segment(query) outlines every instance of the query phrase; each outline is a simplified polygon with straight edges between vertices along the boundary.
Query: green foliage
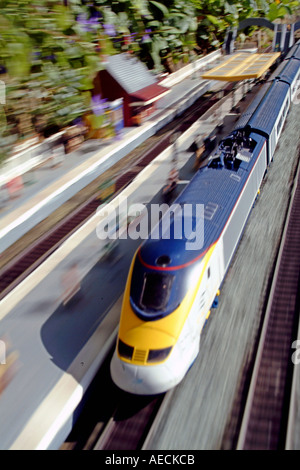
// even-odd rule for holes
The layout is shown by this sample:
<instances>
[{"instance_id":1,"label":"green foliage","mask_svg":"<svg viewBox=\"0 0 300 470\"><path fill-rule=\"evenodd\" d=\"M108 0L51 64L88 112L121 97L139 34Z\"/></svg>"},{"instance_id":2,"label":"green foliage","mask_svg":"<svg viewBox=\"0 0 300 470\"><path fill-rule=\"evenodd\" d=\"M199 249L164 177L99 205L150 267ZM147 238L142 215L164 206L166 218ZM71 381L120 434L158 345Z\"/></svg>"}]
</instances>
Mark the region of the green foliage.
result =
<instances>
[{"instance_id":1,"label":"green foliage","mask_svg":"<svg viewBox=\"0 0 300 470\"><path fill-rule=\"evenodd\" d=\"M93 79L96 73L101 67L101 60L97 52L94 41L97 37L97 33L92 26L77 21L79 15L88 19L87 9L79 1L73 0L66 6L54 1L39 0L18 2L17 9L15 0L1 0L0 5L0 65L4 66L6 73L0 77L4 79L6 86L6 103L4 108L7 122L2 126L2 141L12 134L19 138L27 139L35 133L34 122L37 118L43 124L41 128L53 125L60 128L70 123L89 109L90 93L93 87Z\"/></svg>"},{"instance_id":2,"label":"green foliage","mask_svg":"<svg viewBox=\"0 0 300 470\"><path fill-rule=\"evenodd\" d=\"M114 45L121 50L132 50L138 54L140 58L146 62L150 68L154 68L158 71L163 70L162 60L167 55L173 52L177 55L180 49L181 55L186 55L188 50L193 48L196 44L197 20L194 7L190 1L178 0L160 1L152 0L148 1L144 0L123 0L118 2L104 1L97 0L95 4L101 6L101 9L104 13L104 21L113 24L117 34L116 35ZM123 34L128 34L128 40L126 44L119 45L116 40Z\"/></svg>"},{"instance_id":3,"label":"green foliage","mask_svg":"<svg viewBox=\"0 0 300 470\"><path fill-rule=\"evenodd\" d=\"M151 68L162 71L167 61L188 61L197 46L204 52L221 45L227 28L248 17L264 16L272 21L293 13L299 6L299 1L271 0L185 0L92 0L88 3L77 0L60 1L55 0L0 0L0 67L4 66L6 73L0 77L6 83L6 105L0 109L0 135L2 148L9 148L16 139L29 137L34 131L33 121L38 121L40 129L50 124L60 128L67 125L90 109L90 100L95 74L103 67L102 62L105 56L124 51L132 51Z\"/></svg>"},{"instance_id":4,"label":"green foliage","mask_svg":"<svg viewBox=\"0 0 300 470\"><path fill-rule=\"evenodd\" d=\"M298 8L299 10L300 5L299 1L294 1L284 0L282 1L276 0L275 3L271 3L269 6L269 10L267 16L267 18L271 21L278 20L276 19L281 19L288 15L292 15Z\"/></svg>"},{"instance_id":5,"label":"green foliage","mask_svg":"<svg viewBox=\"0 0 300 470\"><path fill-rule=\"evenodd\" d=\"M241 0L237 2L230 0L189 0L197 10L199 23L198 35L199 41L202 46L208 48L211 44L218 46L222 43L226 29L229 27L235 26L241 21L247 18L254 17L264 17L272 21L282 18L295 12L299 7L299 1L296 0L291 2L288 0L279 1L265 0Z\"/></svg>"}]
</instances>

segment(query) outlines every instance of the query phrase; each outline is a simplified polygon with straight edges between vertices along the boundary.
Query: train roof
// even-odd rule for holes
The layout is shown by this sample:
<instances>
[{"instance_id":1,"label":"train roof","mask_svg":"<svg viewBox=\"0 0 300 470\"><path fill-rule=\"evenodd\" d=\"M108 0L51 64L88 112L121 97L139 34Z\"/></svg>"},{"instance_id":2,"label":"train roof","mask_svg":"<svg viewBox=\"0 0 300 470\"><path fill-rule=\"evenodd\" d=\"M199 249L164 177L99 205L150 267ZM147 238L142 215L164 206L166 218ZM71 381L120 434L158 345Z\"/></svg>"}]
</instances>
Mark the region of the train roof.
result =
<instances>
[{"instance_id":1,"label":"train roof","mask_svg":"<svg viewBox=\"0 0 300 470\"><path fill-rule=\"evenodd\" d=\"M249 125L252 130L260 132L264 135L270 136L285 99L289 91L289 86L287 83L279 81L274 81L268 91L268 92L262 101L259 107L249 121Z\"/></svg>"},{"instance_id":2,"label":"train roof","mask_svg":"<svg viewBox=\"0 0 300 470\"><path fill-rule=\"evenodd\" d=\"M300 65L300 64L299 60L295 59L291 59L287 64L280 75L280 80L285 82L291 85L293 81L296 77L299 71Z\"/></svg>"},{"instance_id":3,"label":"train roof","mask_svg":"<svg viewBox=\"0 0 300 470\"><path fill-rule=\"evenodd\" d=\"M210 166L218 153L214 154L211 159L209 165L199 170L185 189L174 202L182 207L186 204L191 204L195 207L196 204L202 204L204 207L203 219L204 223L204 237L203 244L198 250L190 249L186 249L186 239L181 240L172 238L166 240L162 237L158 240L153 240L151 237L142 244L140 253L143 261L146 265L155 267L156 260L163 255L168 257L171 261L167 269L170 270L185 266L194 261L201 258L207 251L219 238L230 216L252 169L260 153L265 141L263 137L256 134L250 134L250 140L255 147L252 153L246 151L242 154L238 154L238 166L234 169L229 169L225 166Z\"/></svg>"},{"instance_id":4,"label":"train roof","mask_svg":"<svg viewBox=\"0 0 300 470\"><path fill-rule=\"evenodd\" d=\"M264 98L267 98L267 94L274 81L282 81L291 84L297 75L300 65L298 60L294 59L290 59L289 61L282 61L276 69L269 78L267 82L264 84L246 109L241 115L234 128L235 130L247 128L245 127L250 124L250 119L253 127L254 127L253 123L258 121L258 116L256 117L257 121L251 120L251 119L258 107L262 102ZM276 98L283 92L279 87L274 87L278 89ZM264 112L268 112L267 108L269 105L267 104ZM276 109L278 107L275 105ZM284 91L283 94L284 97Z\"/></svg>"},{"instance_id":5,"label":"train roof","mask_svg":"<svg viewBox=\"0 0 300 470\"><path fill-rule=\"evenodd\" d=\"M275 79L278 79L280 76L282 72L286 66L287 65L287 61L283 60L280 64L273 72L268 79L269 82L271 82Z\"/></svg>"},{"instance_id":6,"label":"train roof","mask_svg":"<svg viewBox=\"0 0 300 470\"><path fill-rule=\"evenodd\" d=\"M234 128L234 130L243 129L247 126L253 114L259 105L269 89L272 83L268 82L262 85L262 86L249 105L246 109L241 115L236 124Z\"/></svg>"},{"instance_id":7,"label":"train roof","mask_svg":"<svg viewBox=\"0 0 300 470\"><path fill-rule=\"evenodd\" d=\"M298 40L296 44L294 44L288 53L285 58L285 61L288 60L293 57L299 60L300 60L300 40Z\"/></svg>"}]
</instances>

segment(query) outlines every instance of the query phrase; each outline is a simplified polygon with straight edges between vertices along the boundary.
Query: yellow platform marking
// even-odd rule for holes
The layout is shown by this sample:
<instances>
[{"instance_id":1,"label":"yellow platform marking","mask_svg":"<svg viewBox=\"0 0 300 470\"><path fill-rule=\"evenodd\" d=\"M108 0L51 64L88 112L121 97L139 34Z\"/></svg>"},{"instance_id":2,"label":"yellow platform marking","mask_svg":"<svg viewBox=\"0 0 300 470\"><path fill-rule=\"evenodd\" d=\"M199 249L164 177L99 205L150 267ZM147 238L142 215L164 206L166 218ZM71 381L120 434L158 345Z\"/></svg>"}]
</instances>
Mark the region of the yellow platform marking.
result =
<instances>
[{"instance_id":1,"label":"yellow platform marking","mask_svg":"<svg viewBox=\"0 0 300 470\"><path fill-rule=\"evenodd\" d=\"M218 66L212 69L203 75L202 76L203 79L230 81L238 81L248 79L253 79L261 77L277 59L280 55L279 51L278 53L265 53L261 54L241 53L235 54Z\"/></svg>"}]
</instances>

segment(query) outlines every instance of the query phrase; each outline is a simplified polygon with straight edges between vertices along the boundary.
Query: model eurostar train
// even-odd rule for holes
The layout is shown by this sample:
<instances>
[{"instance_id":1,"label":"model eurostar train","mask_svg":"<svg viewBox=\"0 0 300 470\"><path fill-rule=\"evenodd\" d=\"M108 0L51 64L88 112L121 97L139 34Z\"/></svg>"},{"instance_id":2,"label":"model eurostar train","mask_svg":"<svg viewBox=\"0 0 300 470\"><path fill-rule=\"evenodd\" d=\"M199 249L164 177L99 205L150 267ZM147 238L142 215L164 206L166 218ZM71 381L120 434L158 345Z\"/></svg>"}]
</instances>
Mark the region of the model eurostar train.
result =
<instances>
[{"instance_id":1,"label":"model eurostar train","mask_svg":"<svg viewBox=\"0 0 300 470\"><path fill-rule=\"evenodd\" d=\"M196 249L186 249L191 235L176 237L176 225L179 215L167 213L162 217L159 227L169 223L170 237L165 239L161 230L159 236L150 237L138 248L131 265L124 295L116 348L111 363L111 375L115 384L122 389L133 394L149 395L162 393L177 385L183 378L198 355L202 330L236 249L265 174L272 159L292 101L298 89L300 69L300 44L297 43L264 85L248 108L241 116L231 134L221 142L216 152L209 157L207 166L199 170L174 203L179 211L187 204L203 207L204 242ZM194 216L191 221L191 234L196 231L199 220Z\"/></svg>"}]
</instances>

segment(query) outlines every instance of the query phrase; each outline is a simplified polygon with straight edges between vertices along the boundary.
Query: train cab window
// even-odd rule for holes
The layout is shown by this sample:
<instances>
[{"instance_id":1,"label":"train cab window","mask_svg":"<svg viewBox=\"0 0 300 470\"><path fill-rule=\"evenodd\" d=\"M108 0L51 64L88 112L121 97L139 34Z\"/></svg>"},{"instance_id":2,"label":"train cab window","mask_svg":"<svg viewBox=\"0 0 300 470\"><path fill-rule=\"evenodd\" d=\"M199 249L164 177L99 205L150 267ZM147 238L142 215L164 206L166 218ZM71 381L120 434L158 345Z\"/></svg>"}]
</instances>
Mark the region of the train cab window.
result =
<instances>
[{"instance_id":1,"label":"train cab window","mask_svg":"<svg viewBox=\"0 0 300 470\"><path fill-rule=\"evenodd\" d=\"M141 297L140 300L140 304L143 309L152 310L163 310L166 308L171 292L171 288L174 280L174 276L169 274L163 273L154 273L153 272L145 274Z\"/></svg>"}]
</instances>

